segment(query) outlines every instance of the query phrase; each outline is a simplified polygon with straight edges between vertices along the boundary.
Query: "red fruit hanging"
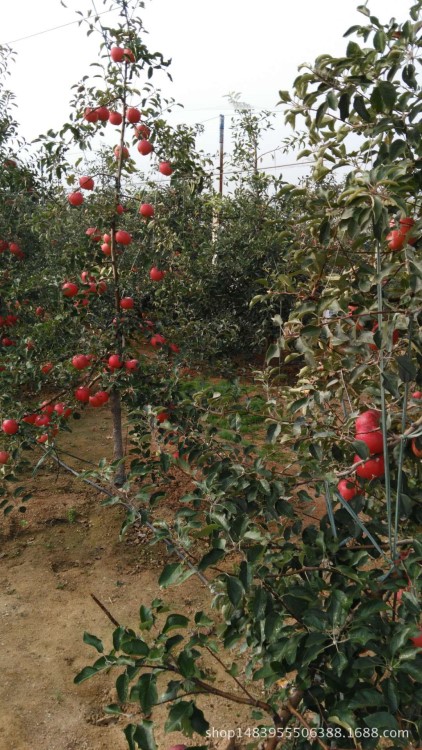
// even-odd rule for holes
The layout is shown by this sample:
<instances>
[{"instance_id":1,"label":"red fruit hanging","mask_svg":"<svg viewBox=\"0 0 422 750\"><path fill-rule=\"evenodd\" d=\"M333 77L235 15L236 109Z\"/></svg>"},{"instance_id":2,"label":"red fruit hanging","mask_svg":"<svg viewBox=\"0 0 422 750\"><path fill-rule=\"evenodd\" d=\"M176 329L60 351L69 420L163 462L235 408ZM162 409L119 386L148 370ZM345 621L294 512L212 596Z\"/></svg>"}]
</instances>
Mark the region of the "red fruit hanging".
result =
<instances>
[{"instance_id":1,"label":"red fruit hanging","mask_svg":"<svg viewBox=\"0 0 422 750\"><path fill-rule=\"evenodd\" d=\"M123 363L119 355L118 354L114 354L109 356L108 360L108 364L111 369L118 369L122 367Z\"/></svg>"},{"instance_id":2,"label":"red fruit hanging","mask_svg":"<svg viewBox=\"0 0 422 750\"><path fill-rule=\"evenodd\" d=\"M90 390L88 387L82 386L75 390L74 395L76 399L77 400L83 403L88 403L90 394Z\"/></svg>"},{"instance_id":3,"label":"red fruit hanging","mask_svg":"<svg viewBox=\"0 0 422 750\"><path fill-rule=\"evenodd\" d=\"M124 59L124 49L117 46L113 46L110 50L110 56L113 62L117 62L115 63L122 62Z\"/></svg>"},{"instance_id":4,"label":"red fruit hanging","mask_svg":"<svg viewBox=\"0 0 422 750\"><path fill-rule=\"evenodd\" d=\"M151 218L153 217L155 212L154 208L151 204L147 203L145 203L140 205L139 212L141 215L147 218Z\"/></svg>"},{"instance_id":5,"label":"red fruit hanging","mask_svg":"<svg viewBox=\"0 0 422 750\"><path fill-rule=\"evenodd\" d=\"M356 439L361 441L365 443L368 447L369 451L371 455L377 454L381 454L383 451L383 435L381 431L375 430L376 431L365 432L361 432L356 434Z\"/></svg>"},{"instance_id":6,"label":"red fruit hanging","mask_svg":"<svg viewBox=\"0 0 422 750\"><path fill-rule=\"evenodd\" d=\"M101 106L97 108L98 121L99 120L105 123L109 118L109 113L110 115L108 108L105 106Z\"/></svg>"},{"instance_id":7,"label":"red fruit hanging","mask_svg":"<svg viewBox=\"0 0 422 750\"><path fill-rule=\"evenodd\" d=\"M132 240L132 236L127 231L123 230L118 230L115 235L116 242L120 244L126 245L130 244Z\"/></svg>"},{"instance_id":8,"label":"red fruit hanging","mask_svg":"<svg viewBox=\"0 0 422 750\"><path fill-rule=\"evenodd\" d=\"M126 114L126 118L129 123L134 124L139 122L141 118L141 113L138 109L134 107L131 107L127 109Z\"/></svg>"},{"instance_id":9,"label":"red fruit hanging","mask_svg":"<svg viewBox=\"0 0 422 750\"><path fill-rule=\"evenodd\" d=\"M68 202L73 206L79 206L84 202L84 198L82 193L80 191L76 191L68 195Z\"/></svg>"},{"instance_id":10,"label":"red fruit hanging","mask_svg":"<svg viewBox=\"0 0 422 750\"><path fill-rule=\"evenodd\" d=\"M141 138L147 140L151 134L151 130L145 123L141 123L135 127L135 133L136 137Z\"/></svg>"},{"instance_id":11,"label":"red fruit hanging","mask_svg":"<svg viewBox=\"0 0 422 750\"><path fill-rule=\"evenodd\" d=\"M166 161L165 162L161 162L159 165L159 172L165 176L169 176L171 175L173 171L170 162Z\"/></svg>"},{"instance_id":12,"label":"red fruit hanging","mask_svg":"<svg viewBox=\"0 0 422 750\"><path fill-rule=\"evenodd\" d=\"M78 286L75 284L71 282L66 282L62 285L62 289L64 296L68 297L72 297L78 294Z\"/></svg>"},{"instance_id":13,"label":"red fruit hanging","mask_svg":"<svg viewBox=\"0 0 422 750\"><path fill-rule=\"evenodd\" d=\"M96 123L98 120L98 114L97 110L89 107L87 109L86 107L84 114L84 118L87 122L92 123Z\"/></svg>"},{"instance_id":14,"label":"red fruit hanging","mask_svg":"<svg viewBox=\"0 0 422 750\"><path fill-rule=\"evenodd\" d=\"M5 434L9 435L13 435L17 433L19 429L19 425L17 421L14 419L7 419L3 421L2 425L2 429Z\"/></svg>"},{"instance_id":15,"label":"red fruit hanging","mask_svg":"<svg viewBox=\"0 0 422 750\"><path fill-rule=\"evenodd\" d=\"M134 302L133 298L129 297L122 297L120 301L120 307L125 310L133 309L134 307Z\"/></svg>"},{"instance_id":16,"label":"red fruit hanging","mask_svg":"<svg viewBox=\"0 0 422 750\"><path fill-rule=\"evenodd\" d=\"M115 111L111 111L109 115L109 122L113 125L117 126L121 124L123 120L122 116L119 112Z\"/></svg>"},{"instance_id":17,"label":"red fruit hanging","mask_svg":"<svg viewBox=\"0 0 422 750\"><path fill-rule=\"evenodd\" d=\"M150 279L154 281L160 281L164 278L165 274L165 272L160 270L156 267L152 267L149 274L150 275Z\"/></svg>"},{"instance_id":18,"label":"red fruit hanging","mask_svg":"<svg viewBox=\"0 0 422 750\"><path fill-rule=\"evenodd\" d=\"M83 354L78 354L80 355L75 355L72 359L72 364L76 369L80 370L84 369L90 365L90 360L87 356Z\"/></svg>"},{"instance_id":19,"label":"red fruit hanging","mask_svg":"<svg viewBox=\"0 0 422 750\"><path fill-rule=\"evenodd\" d=\"M366 432L380 428L379 426L381 415L379 411L372 409L366 411L359 415L355 421L355 425L356 433L361 432Z\"/></svg>"},{"instance_id":20,"label":"red fruit hanging","mask_svg":"<svg viewBox=\"0 0 422 750\"><path fill-rule=\"evenodd\" d=\"M377 455L360 464L356 469L356 474L361 478L370 480L376 478L378 478L384 475L385 468L384 457L381 455ZM359 456L355 454L354 459L354 464L360 462L361 460Z\"/></svg>"},{"instance_id":21,"label":"red fruit hanging","mask_svg":"<svg viewBox=\"0 0 422 750\"><path fill-rule=\"evenodd\" d=\"M89 190L93 190L94 186L94 181L92 177L84 176L83 176L79 178L79 184L81 188L82 189Z\"/></svg>"},{"instance_id":22,"label":"red fruit hanging","mask_svg":"<svg viewBox=\"0 0 422 750\"><path fill-rule=\"evenodd\" d=\"M144 139L140 140L137 147L140 154L142 155L146 155L150 154L153 150L154 148L150 141L146 140L147 139Z\"/></svg>"},{"instance_id":23,"label":"red fruit hanging","mask_svg":"<svg viewBox=\"0 0 422 750\"><path fill-rule=\"evenodd\" d=\"M129 158L129 151L127 147L123 145L122 154L122 158L125 159ZM114 154L117 160L120 158L120 154L121 150L119 145L114 148Z\"/></svg>"}]
</instances>

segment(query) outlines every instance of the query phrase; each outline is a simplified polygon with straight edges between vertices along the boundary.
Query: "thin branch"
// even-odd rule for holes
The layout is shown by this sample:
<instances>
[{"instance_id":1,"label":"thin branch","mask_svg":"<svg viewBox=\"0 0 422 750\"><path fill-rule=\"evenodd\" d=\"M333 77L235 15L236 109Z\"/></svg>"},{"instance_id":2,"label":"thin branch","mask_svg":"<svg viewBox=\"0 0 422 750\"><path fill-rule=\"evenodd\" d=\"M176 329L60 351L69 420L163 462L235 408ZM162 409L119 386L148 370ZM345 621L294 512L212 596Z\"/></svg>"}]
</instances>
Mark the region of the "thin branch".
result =
<instances>
[{"instance_id":1,"label":"thin branch","mask_svg":"<svg viewBox=\"0 0 422 750\"><path fill-rule=\"evenodd\" d=\"M312 737L312 729L308 723L300 713L296 709L291 703L292 702L288 701L287 706L292 715L302 724L302 726L306 728L308 732L308 737ZM328 746L322 741L320 737L316 736L316 740L322 749L323 750L329 750Z\"/></svg>"}]
</instances>

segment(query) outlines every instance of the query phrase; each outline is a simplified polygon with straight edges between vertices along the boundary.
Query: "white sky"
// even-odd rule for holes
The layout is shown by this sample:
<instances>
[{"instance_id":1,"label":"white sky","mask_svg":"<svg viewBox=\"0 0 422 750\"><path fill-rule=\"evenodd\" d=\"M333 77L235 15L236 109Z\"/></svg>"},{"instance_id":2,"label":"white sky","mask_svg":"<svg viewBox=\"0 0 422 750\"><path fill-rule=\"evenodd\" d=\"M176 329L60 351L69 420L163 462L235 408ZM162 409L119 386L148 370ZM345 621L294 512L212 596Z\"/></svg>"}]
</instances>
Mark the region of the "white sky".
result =
<instances>
[{"instance_id":1,"label":"white sky","mask_svg":"<svg viewBox=\"0 0 422 750\"><path fill-rule=\"evenodd\" d=\"M219 114L226 114L226 145L229 150L230 106L223 95L240 91L242 100L258 108L276 109L279 89L290 89L300 63L313 60L324 51L337 56L345 52L347 41L342 35L352 24L364 22L366 18L356 11L357 0L173 0L146 0L146 9L140 12L148 32L147 43L150 49L172 58L171 73L175 83L170 83L165 75L154 77L153 82L163 85L164 93L185 105L183 109L176 108L173 122L204 122L205 132L198 145L214 155L218 150ZM92 0L66 0L68 9L61 6L59 0L16 0L2 4L0 15L0 44L9 42L18 55L8 85L16 94L18 106L17 115L22 135L30 139L51 127L56 129L65 122L69 113L70 87L89 71L89 63L95 61L100 37L95 34L87 38L84 28L75 24L21 41L14 40L76 20L75 11L93 8ZM385 23L394 15L399 21L407 19L411 0L369 0L370 11ZM277 115L274 130L262 144L262 153L276 147L289 131L284 128L282 115ZM261 166L286 162L286 157L279 152L273 161L267 156ZM285 179L294 181L298 168L282 169ZM95 0L98 13L103 10L102 0ZM112 14L103 16L104 24L111 24Z\"/></svg>"}]
</instances>

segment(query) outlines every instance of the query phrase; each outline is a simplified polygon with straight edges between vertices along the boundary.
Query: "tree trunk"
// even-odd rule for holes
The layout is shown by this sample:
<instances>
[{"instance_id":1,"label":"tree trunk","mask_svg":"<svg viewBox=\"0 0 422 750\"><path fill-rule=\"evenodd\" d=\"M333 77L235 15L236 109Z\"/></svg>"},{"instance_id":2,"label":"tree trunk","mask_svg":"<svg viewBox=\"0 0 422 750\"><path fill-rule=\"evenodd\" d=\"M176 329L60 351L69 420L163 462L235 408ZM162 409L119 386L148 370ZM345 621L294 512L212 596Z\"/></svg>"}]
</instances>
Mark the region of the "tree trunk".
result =
<instances>
[{"instance_id":1,"label":"tree trunk","mask_svg":"<svg viewBox=\"0 0 422 750\"><path fill-rule=\"evenodd\" d=\"M120 393L114 386L111 391L110 405L111 409L113 428L113 438L114 460L122 460L124 457L124 445L122 423L122 417ZM114 479L115 486L121 486L124 484L126 477L126 472L124 463L122 462L117 470Z\"/></svg>"}]
</instances>

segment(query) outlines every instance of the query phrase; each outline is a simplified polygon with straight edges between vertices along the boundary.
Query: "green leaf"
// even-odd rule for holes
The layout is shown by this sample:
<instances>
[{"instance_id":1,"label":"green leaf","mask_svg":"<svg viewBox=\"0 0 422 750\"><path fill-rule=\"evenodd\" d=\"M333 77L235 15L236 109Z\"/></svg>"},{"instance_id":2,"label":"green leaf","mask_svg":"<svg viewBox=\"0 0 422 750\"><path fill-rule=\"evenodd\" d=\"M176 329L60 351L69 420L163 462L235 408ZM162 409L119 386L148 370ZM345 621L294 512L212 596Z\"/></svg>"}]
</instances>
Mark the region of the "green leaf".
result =
<instances>
[{"instance_id":1,"label":"green leaf","mask_svg":"<svg viewBox=\"0 0 422 750\"><path fill-rule=\"evenodd\" d=\"M266 443L273 444L275 443L277 438L281 431L281 425L278 423L271 423L267 429L266 438Z\"/></svg>"},{"instance_id":2,"label":"green leaf","mask_svg":"<svg viewBox=\"0 0 422 750\"><path fill-rule=\"evenodd\" d=\"M378 712L364 718L364 720L367 726L376 728L380 730L380 737L381 735L381 730L398 730L399 726L397 721L394 716L390 713L385 712L381 711L383 712Z\"/></svg>"},{"instance_id":3,"label":"green leaf","mask_svg":"<svg viewBox=\"0 0 422 750\"><path fill-rule=\"evenodd\" d=\"M341 95L339 101L339 108L340 116L341 120L345 121L349 117L350 107L350 95L346 92Z\"/></svg>"},{"instance_id":4,"label":"green leaf","mask_svg":"<svg viewBox=\"0 0 422 750\"><path fill-rule=\"evenodd\" d=\"M129 635L122 636L122 638L120 647L123 652L129 655L142 656L147 656L149 652L149 648L147 644L140 638Z\"/></svg>"},{"instance_id":5,"label":"green leaf","mask_svg":"<svg viewBox=\"0 0 422 750\"><path fill-rule=\"evenodd\" d=\"M139 613L140 622L139 627L141 630L145 630L149 631L155 623L155 618L150 608L143 605L141 605Z\"/></svg>"},{"instance_id":6,"label":"green leaf","mask_svg":"<svg viewBox=\"0 0 422 750\"><path fill-rule=\"evenodd\" d=\"M167 617L167 619L162 631L164 635L165 634L174 629L181 628L185 628L189 623L189 618L183 615L177 614L172 614Z\"/></svg>"},{"instance_id":7,"label":"green leaf","mask_svg":"<svg viewBox=\"0 0 422 750\"><path fill-rule=\"evenodd\" d=\"M203 556L198 565L198 570L201 571L205 570L209 566L213 565L223 558L225 554L224 550L218 549L212 549Z\"/></svg>"},{"instance_id":8,"label":"green leaf","mask_svg":"<svg viewBox=\"0 0 422 750\"><path fill-rule=\"evenodd\" d=\"M133 738L138 744L140 750L157 750L157 746L154 737L154 726L152 721L143 720L136 728L134 733Z\"/></svg>"},{"instance_id":9,"label":"green leaf","mask_svg":"<svg viewBox=\"0 0 422 750\"><path fill-rule=\"evenodd\" d=\"M160 576L158 582L160 587L165 588L177 582L179 582L184 572L184 566L180 563L168 563L165 567Z\"/></svg>"},{"instance_id":10,"label":"green leaf","mask_svg":"<svg viewBox=\"0 0 422 750\"><path fill-rule=\"evenodd\" d=\"M355 95L353 102L354 109L359 116L366 122L371 122L371 116L366 108L364 100L361 95Z\"/></svg>"},{"instance_id":11,"label":"green leaf","mask_svg":"<svg viewBox=\"0 0 422 750\"><path fill-rule=\"evenodd\" d=\"M117 678L115 683L116 687L117 694L120 702L123 703L127 700L128 691L129 683L129 678L126 672L124 672Z\"/></svg>"},{"instance_id":12,"label":"green leaf","mask_svg":"<svg viewBox=\"0 0 422 750\"><path fill-rule=\"evenodd\" d=\"M331 230L329 218L325 217L322 222L319 228L319 239L320 243L326 246L330 243Z\"/></svg>"},{"instance_id":13,"label":"green leaf","mask_svg":"<svg viewBox=\"0 0 422 750\"><path fill-rule=\"evenodd\" d=\"M206 719L202 711L194 704L191 719L191 724L193 731L203 736L204 736L209 728L209 723Z\"/></svg>"},{"instance_id":14,"label":"green leaf","mask_svg":"<svg viewBox=\"0 0 422 750\"><path fill-rule=\"evenodd\" d=\"M226 579L227 592L230 602L236 607L241 603L243 596L244 592L243 587L239 579L233 576L227 576Z\"/></svg>"},{"instance_id":15,"label":"green leaf","mask_svg":"<svg viewBox=\"0 0 422 750\"><path fill-rule=\"evenodd\" d=\"M374 48L379 52L383 52L384 49L387 41L385 33L381 30L379 29L375 32L374 36L373 41Z\"/></svg>"},{"instance_id":16,"label":"green leaf","mask_svg":"<svg viewBox=\"0 0 422 750\"><path fill-rule=\"evenodd\" d=\"M417 372L417 368L416 367L408 355L401 355L397 357L397 361L399 372L399 376L403 383L406 383L415 380Z\"/></svg>"},{"instance_id":17,"label":"green leaf","mask_svg":"<svg viewBox=\"0 0 422 750\"><path fill-rule=\"evenodd\" d=\"M153 706L157 703L158 695L156 683L157 679L157 675L152 673L144 673L139 679L136 686L138 693L138 697L141 707L145 714L149 714Z\"/></svg>"},{"instance_id":18,"label":"green leaf","mask_svg":"<svg viewBox=\"0 0 422 750\"><path fill-rule=\"evenodd\" d=\"M397 98L397 92L395 86L390 82L381 80L378 84L381 96L385 106L385 111L391 112L396 102Z\"/></svg>"},{"instance_id":19,"label":"green leaf","mask_svg":"<svg viewBox=\"0 0 422 750\"><path fill-rule=\"evenodd\" d=\"M185 701L181 700L170 708L167 720L165 723L165 732L184 731L188 726L190 729L190 720L193 710L193 705L191 701Z\"/></svg>"},{"instance_id":20,"label":"green leaf","mask_svg":"<svg viewBox=\"0 0 422 750\"><path fill-rule=\"evenodd\" d=\"M379 707L385 704L384 696L380 692L375 689L363 689L355 692L350 699L348 704L350 709L363 708L367 706L374 707Z\"/></svg>"},{"instance_id":21,"label":"green leaf","mask_svg":"<svg viewBox=\"0 0 422 750\"><path fill-rule=\"evenodd\" d=\"M97 637L86 632L84 632L83 637L83 641L87 644L93 646L98 652L103 653L104 651L104 647L101 640L97 638Z\"/></svg>"}]
</instances>

